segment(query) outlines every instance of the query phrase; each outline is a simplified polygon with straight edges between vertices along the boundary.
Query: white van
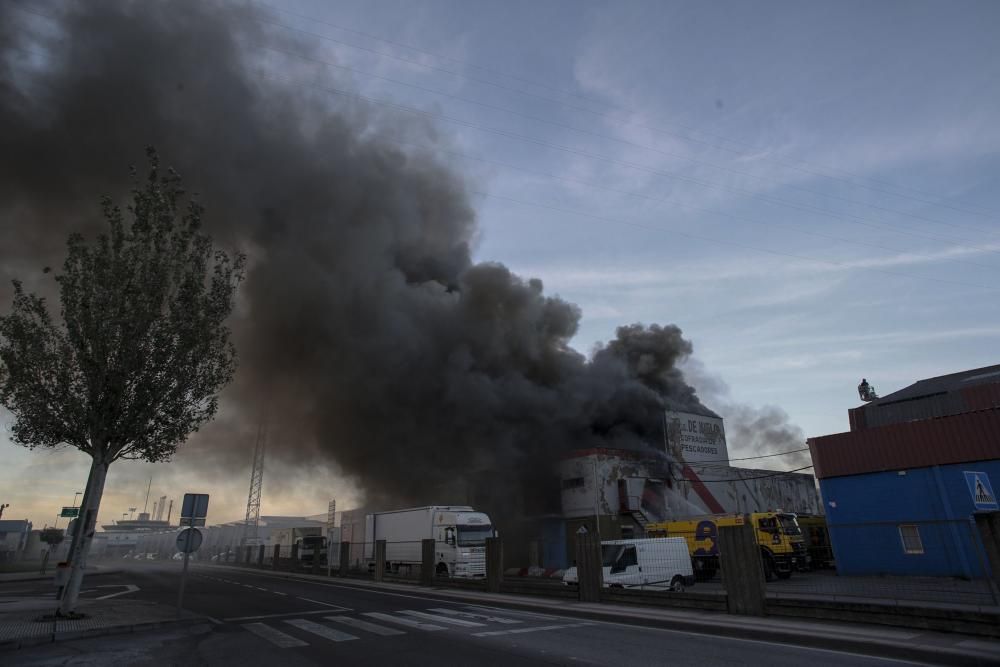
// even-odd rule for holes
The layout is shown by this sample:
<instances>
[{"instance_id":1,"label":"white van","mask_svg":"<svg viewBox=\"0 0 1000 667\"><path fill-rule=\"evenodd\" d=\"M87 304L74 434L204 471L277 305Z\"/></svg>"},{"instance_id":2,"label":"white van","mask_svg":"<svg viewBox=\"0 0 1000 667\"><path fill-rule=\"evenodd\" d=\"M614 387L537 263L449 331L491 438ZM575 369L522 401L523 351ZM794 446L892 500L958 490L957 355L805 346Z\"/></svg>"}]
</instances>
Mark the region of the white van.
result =
<instances>
[{"instance_id":1,"label":"white van","mask_svg":"<svg viewBox=\"0 0 1000 667\"><path fill-rule=\"evenodd\" d=\"M602 541L603 586L608 587L682 591L696 582L686 540L680 537ZM577 567L567 569L562 582L567 585L578 585Z\"/></svg>"}]
</instances>

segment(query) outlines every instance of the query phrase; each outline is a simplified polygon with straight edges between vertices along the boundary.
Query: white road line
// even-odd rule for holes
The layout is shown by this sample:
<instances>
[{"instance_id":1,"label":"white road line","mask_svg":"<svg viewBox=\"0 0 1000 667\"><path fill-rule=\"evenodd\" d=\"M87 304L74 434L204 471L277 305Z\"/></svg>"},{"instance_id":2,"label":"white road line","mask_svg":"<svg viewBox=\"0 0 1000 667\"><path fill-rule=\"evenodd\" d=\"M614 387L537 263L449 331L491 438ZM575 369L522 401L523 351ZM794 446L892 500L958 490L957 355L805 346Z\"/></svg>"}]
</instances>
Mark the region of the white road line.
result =
<instances>
[{"instance_id":1,"label":"white road line","mask_svg":"<svg viewBox=\"0 0 1000 667\"><path fill-rule=\"evenodd\" d=\"M126 585L126 590L94 598L97 600L102 600L111 598L130 593L140 591L139 587L135 585ZM106 586L98 586L97 588L119 587L123 585L108 585Z\"/></svg>"},{"instance_id":2,"label":"white road line","mask_svg":"<svg viewBox=\"0 0 1000 667\"><path fill-rule=\"evenodd\" d=\"M408 618L401 618L392 616L388 614L376 612L368 612L363 615L380 620L398 624L426 631L434 631L445 630L445 627L420 622L416 620Z\"/></svg>"},{"instance_id":3,"label":"white road line","mask_svg":"<svg viewBox=\"0 0 1000 667\"><path fill-rule=\"evenodd\" d=\"M444 616L426 613L425 612L410 610L400 610L398 613L410 616L415 616L422 619L450 624L465 627L484 627L483 623L474 622L456 618L451 618Z\"/></svg>"},{"instance_id":4,"label":"white road line","mask_svg":"<svg viewBox=\"0 0 1000 667\"><path fill-rule=\"evenodd\" d=\"M595 624L585 622L583 623L565 624L524 628L496 631L473 633L473 636L480 637L515 634L520 634L536 632L588 626Z\"/></svg>"},{"instance_id":5,"label":"white road line","mask_svg":"<svg viewBox=\"0 0 1000 667\"><path fill-rule=\"evenodd\" d=\"M490 622L505 624L519 624L524 621L478 613L466 612L443 608L434 608L429 610L430 611L448 615L469 618L481 619Z\"/></svg>"},{"instance_id":6,"label":"white road line","mask_svg":"<svg viewBox=\"0 0 1000 667\"><path fill-rule=\"evenodd\" d=\"M230 622L265 619L318 614L327 614L331 611L327 609L322 610L304 611L292 611L281 613L259 615L239 617L225 618L222 620Z\"/></svg>"},{"instance_id":7,"label":"white road line","mask_svg":"<svg viewBox=\"0 0 1000 667\"><path fill-rule=\"evenodd\" d=\"M308 643L273 628L263 623L249 623L242 626L244 628L262 638L281 648L291 648L295 647L308 646Z\"/></svg>"},{"instance_id":8,"label":"white road line","mask_svg":"<svg viewBox=\"0 0 1000 667\"><path fill-rule=\"evenodd\" d=\"M521 616L526 616L533 619L548 620L569 620L573 617L551 615L534 612L519 609L515 612ZM515 610L479 605L465 605L466 609L505 613L506 612L514 612Z\"/></svg>"},{"instance_id":9,"label":"white road line","mask_svg":"<svg viewBox=\"0 0 1000 667\"><path fill-rule=\"evenodd\" d=\"M259 587L253 587L260 591L268 592L267 589Z\"/></svg>"},{"instance_id":10,"label":"white road line","mask_svg":"<svg viewBox=\"0 0 1000 667\"><path fill-rule=\"evenodd\" d=\"M287 596L288 594L283 592L277 591L271 591L275 594L282 596Z\"/></svg>"},{"instance_id":11,"label":"white road line","mask_svg":"<svg viewBox=\"0 0 1000 667\"><path fill-rule=\"evenodd\" d=\"M290 619L283 622L331 641L338 642L353 640L359 639L358 637L305 619Z\"/></svg>"},{"instance_id":12,"label":"white road line","mask_svg":"<svg viewBox=\"0 0 1000 667\"><path fill-rule=\"evenodd\" d=\"M355 618L347 616L328 616L324 619L340 623L380 635L387 636L402 635L407 633L404 631L379 625Z\"/></svg>"},{"instance_id":13,"label":"white road line","mask_svg":"<svg viewBox=\"0 0 1000 667\"><path fill-rule=\"evenodd\" d=\"M315 604L321 605L333 608L340 611L352 611L352 609L329 603L306 598L302 597L297 597L297 599L301 600Z\"/></svg>"}]
</instances>

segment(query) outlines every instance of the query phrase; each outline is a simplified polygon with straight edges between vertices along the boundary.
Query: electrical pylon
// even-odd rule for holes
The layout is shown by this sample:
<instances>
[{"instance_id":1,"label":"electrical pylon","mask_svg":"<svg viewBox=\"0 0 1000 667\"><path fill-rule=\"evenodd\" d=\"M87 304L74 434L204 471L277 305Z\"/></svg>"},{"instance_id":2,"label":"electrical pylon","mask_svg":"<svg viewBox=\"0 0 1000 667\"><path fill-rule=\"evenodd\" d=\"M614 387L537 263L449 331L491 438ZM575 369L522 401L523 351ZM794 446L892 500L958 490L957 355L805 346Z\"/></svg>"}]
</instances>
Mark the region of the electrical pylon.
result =
<instances>
[{"instance_id":1,"label":"electrical pylon","mask_svg":"<svg viewBox=\"0 0 1000 667\"><path fill-rule=\"evenodd\" d=\"M258 531L262 491L263 471L266 436L266 428L262 422L258 428L253 461L243 535L242 544L246 545L249 540L256 540L258 536Z\"/></svg>"}]
</instances>

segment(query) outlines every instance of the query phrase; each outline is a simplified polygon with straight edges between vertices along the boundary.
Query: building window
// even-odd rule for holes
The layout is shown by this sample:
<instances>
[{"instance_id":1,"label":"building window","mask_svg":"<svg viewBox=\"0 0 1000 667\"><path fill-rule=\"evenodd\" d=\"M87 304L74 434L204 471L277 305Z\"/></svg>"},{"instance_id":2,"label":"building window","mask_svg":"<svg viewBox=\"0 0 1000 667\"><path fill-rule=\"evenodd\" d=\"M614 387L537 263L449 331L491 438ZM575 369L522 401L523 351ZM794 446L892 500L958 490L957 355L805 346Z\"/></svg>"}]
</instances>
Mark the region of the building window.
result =
<instances>
[{"instance_id":1,"label":"building window","mask_svg":"<svg viewBox=\"0 0 1000 667\"><path fill-rule=\"evenodd\" d=\"M918 525L908 524L898 526L903 548L905 554L923 554L924 550L918 527Z\"/></svg>"},{"instance_id":2,"label":"building window","mask_svg":"<svg viewBox=\"0 0 1000 667\"><path fill-rule=\"evenodd\" d=\"M585 479L582 477L578 477L576 478L570 478L562 480L562 489L565 490L581 488L585 487Z\"/></svg>"}]
</instances>

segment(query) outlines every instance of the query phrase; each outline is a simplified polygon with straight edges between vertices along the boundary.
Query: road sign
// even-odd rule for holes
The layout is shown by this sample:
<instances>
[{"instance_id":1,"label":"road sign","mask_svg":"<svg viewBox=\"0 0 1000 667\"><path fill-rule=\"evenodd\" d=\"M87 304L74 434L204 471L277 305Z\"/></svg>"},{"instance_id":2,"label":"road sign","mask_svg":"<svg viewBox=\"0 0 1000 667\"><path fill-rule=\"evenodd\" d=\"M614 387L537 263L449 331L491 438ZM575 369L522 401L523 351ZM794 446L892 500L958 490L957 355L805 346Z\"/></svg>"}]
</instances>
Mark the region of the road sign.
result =
<instances>
[{"instance_id":1,"label":"road sign","mask_svg":"<svg viewBox=\"0 0 1000 667\"><path fill-rule=\"evenodd\" d=\"M75 518L79 516L79 507L62 507L60 517L66 517Z\"/></svg>"},{"instance_id":2,"label":"road sign","mask_svg":"<svg viewBox=\"0 0 1000 667\"><path fill-rule=\"evenodd\" d=\"M964 471L966 480L973 502L976 511L994 511L1000 509L996 495L993 491L988 475L984 472L972 471Z\"/></svg>"},{"instance_id":3,"label":"road sign","mask_svg":"<svg viewBox=\"0 0 1000 667\"><path fill-rule=\"evenodd\" d=\"M583 535L588 533L588 531L586 527L582 525L581 525L577 531L576 530L577 534Z\"/></svg>"},{"instance_id":4,"label":"road sign","mask_svg":"<svg viewBox=\"0 0 1000 667\"><path fill-rule=\"evenodd\" d=\"M198 550L202 544L203 538L202 533L195 528L187 528L179 533L176 539L176 546L178 551L184 553L192 553Z\"/></svg>"},{"instance_id":5,"label":"road sign","mask_svg":"<svg viewBox=\"0 0 1000 667\"><path fill-rule=\"evenodd\" d=\"M200 519L204 520L206 518L209 501L209 494L194 494L188 493L184 495L180 517L183 519ZM205 525L203 521L197 525Z\"/></svg>"}]
</instances>

